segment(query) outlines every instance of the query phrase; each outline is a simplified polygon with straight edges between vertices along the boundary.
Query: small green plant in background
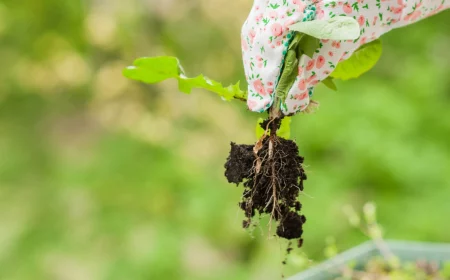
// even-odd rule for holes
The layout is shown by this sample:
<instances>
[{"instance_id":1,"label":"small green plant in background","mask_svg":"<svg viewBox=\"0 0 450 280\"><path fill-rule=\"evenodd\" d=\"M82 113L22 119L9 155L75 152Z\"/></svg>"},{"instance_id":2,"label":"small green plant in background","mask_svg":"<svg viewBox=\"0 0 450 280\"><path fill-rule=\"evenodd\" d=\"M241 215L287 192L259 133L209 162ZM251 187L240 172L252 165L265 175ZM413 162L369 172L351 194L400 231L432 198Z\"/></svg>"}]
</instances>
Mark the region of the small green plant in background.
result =
<instances>
[{"instance_id":1,"label":"small green plant in background","mask_svg":"<svg viewBox=\"0 0 450 280\"><path fill-rule=\"evenodd\" d=\"M348 205L343 208L344 213L347 217L350 225L358 229L369 238L373 241L381 254L381 256L374 257L367 261L363 267L356 267L355 264L349 264L341 269L342 276L337 280L369 279L384 280L415 280L419 279L428 280L441 280L450 279L450 260L441 264L424 259L413 262L404 262L392 252L384 239L384 232L382 226L377 222L376 207L375 203L369 202L364 205L361 214L357 213L352 206ZM328 246L326 251L336 252L335 245Z\"/></svg>"}]
</instances>

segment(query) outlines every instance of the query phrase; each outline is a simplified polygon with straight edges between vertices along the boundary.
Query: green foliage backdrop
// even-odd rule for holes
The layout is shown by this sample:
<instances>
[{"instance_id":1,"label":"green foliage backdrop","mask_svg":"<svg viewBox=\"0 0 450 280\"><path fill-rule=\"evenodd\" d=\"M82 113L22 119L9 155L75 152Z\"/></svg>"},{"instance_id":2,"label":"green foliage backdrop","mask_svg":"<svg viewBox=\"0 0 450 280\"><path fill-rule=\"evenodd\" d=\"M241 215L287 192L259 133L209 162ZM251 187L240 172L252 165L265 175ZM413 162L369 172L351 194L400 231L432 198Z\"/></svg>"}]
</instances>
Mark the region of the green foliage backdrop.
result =
<instances>
[{"instance_id":1,"label":"green foliage backdrop","mask_svg":"<svg viewBox=\"0 0 450 280\"><path fill-rule=\"evenodd\" d=\"M149 86L126 80L121 70L137 57L167 55L179 56L191 77L200 72L227 84L243 78L240 56L239 30L251 4L251 0L131 1L59 1L5 0L0 3L0 187L0 279L108 279L277 279L282 272L280 244L255 230L252 238L240 228L242 217L236 205L241 191L225 182L223 165L231 140L241 143L253 143L256 120L261 116L246 111L238 101L227 103L200 89L186 96L178 92L176 81L169 81L157 86ZM306 159L308 179L303 200L308 221L305 230L305 248L289 261L285 274L297 271L312 263L300 261L305 256L320 262L327 237L332 235L341 251L366 240L359 232L350 229L341 208L348 203L358 208L369 199L378 204L380 222L384 225L387 238L449 242L450 152L450 19L448 11L417 24L384 36L384 52L379 65L358 80L338 83L339 92L333 92L321 86L314 96L322 104L317 113L294 117L292 135Z\"/></svg>"}]
</instances>

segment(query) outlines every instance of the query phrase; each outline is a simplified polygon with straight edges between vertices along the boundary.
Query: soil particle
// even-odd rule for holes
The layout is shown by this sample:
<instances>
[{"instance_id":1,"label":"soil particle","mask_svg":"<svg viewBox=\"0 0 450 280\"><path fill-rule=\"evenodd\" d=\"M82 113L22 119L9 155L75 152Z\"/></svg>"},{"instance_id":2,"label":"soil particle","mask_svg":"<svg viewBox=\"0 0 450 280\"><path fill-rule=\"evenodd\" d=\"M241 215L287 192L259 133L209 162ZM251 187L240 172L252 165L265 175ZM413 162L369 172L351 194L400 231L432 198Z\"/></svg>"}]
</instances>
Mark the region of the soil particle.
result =
<instances>
[{"instance_id":1,"label":"soil particle","mask_svg":"<svg viewBox=\"0 0 450 280\"><path fill-rule=\"evenodd\" d=\"M251 224L252 223L248 220L243 220L243 225L241 226L245 229L249 228Z\"/></svg>"},{"instance_id":2,"label":"soil particle","mask_svg":"<svg viewBox=\"0 0 450 280\"><path fill-rule=\"evenodd\" d=\"M303 189L303 181L307 178L302 165L305 159L298 155L298 147L294 141L284 139L273 134L265 138L256 154L252 145L238 145L231 142L231 150L225 166L225 175L229 182L236 184L243 183L243 196L239 206L244 212L247 219L243 223L244 228L249 227L253 217L257 214L261 215L268 214L277 224L276 234L280 237L287 239L300 239L303 232L303 225L306 221L305 217L300 214L302 204L298 199L299 194ZM266 121L265 126L273 126L274 131L279 123L270 124Z\"/></svg>"}]
</instances>

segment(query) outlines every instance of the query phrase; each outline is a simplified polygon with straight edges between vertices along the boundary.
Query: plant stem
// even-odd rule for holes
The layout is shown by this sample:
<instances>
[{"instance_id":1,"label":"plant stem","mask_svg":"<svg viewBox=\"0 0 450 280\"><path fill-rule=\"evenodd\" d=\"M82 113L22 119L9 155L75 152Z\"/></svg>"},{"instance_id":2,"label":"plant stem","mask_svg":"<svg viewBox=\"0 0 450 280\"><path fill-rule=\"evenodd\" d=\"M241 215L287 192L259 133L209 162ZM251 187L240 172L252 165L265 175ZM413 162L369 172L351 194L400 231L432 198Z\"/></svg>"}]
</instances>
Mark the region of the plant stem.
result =
<instances>
[{"instance_id":1,"label":"plant stem","mask_svg":"<svg viewBox=\"0 0 450 280\"><path fill-rule=\"evenodd\" d=\"M281 116L280 108L281 100L279 96L280 95L275 95L274 101L270 109L269 114L269 118L272 122L273 121Z\"/></svg>"},{"instance_id":2,"label":"plant stem","mask_svg":"<svg viewBox=\"0 0 450 280\"><path fill-rule=\"evenodd\" d=\"M303 55L303 51L298 48L299 44L303 37L303 34L296 32L292 39L287 51L286 55L284 59L284 64L281 71L280 76L277 87L274 94L274 101L270 109L269 116L271 120L281 117L280 107L282 103L286 98L289 91L294 84L298 75L298 66L300 57Z\"/></svg>"}]
</instances>

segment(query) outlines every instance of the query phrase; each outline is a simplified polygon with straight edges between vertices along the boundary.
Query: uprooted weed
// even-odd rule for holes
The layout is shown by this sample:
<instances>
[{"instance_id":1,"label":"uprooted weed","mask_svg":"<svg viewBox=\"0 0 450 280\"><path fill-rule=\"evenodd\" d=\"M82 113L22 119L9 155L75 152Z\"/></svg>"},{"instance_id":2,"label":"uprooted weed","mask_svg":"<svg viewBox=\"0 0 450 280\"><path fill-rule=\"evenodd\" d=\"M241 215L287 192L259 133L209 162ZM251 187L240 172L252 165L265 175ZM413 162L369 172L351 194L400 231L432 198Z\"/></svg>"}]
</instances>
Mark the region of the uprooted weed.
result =
<instances>
[{"instance_id":1,"label":"uprooted weed","mask_svg":"<svg viewBox=\"0 0 450 280\"><path fill-rule=\"evenodd\" d=\"M243 227L247 228L252 224L252 220L257 214L262 215L266 214L270 215L269 230L273 220L277 222L276 234L280 237L287 239L299 239L298 245L302 244L303 225L306 221L306 217L300 214L301 204L298 198L299 192L303 190L303 181L307 179L302 165L304 158L298 155L298 147L294 141L281 138L275 134L280 122L271 124L266 121L261 125L265 128L272 126L270 135L265 135L254 145L238 145L231 142L231 150L225 166L225 175L230 183L238 184L243 183L244 188L242 200L239 205L244 212L247 219L243 221Z\"/></svg>"}]
</instances>

